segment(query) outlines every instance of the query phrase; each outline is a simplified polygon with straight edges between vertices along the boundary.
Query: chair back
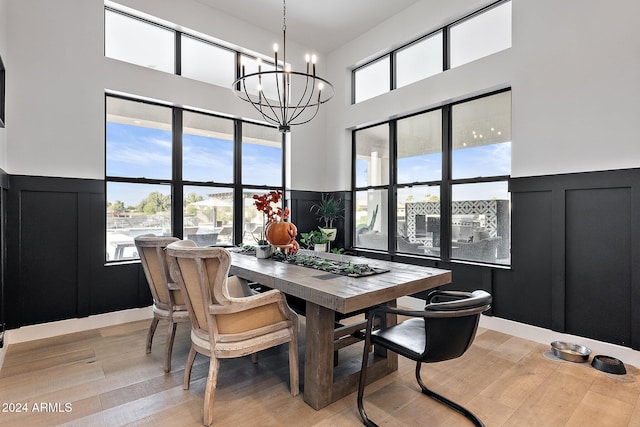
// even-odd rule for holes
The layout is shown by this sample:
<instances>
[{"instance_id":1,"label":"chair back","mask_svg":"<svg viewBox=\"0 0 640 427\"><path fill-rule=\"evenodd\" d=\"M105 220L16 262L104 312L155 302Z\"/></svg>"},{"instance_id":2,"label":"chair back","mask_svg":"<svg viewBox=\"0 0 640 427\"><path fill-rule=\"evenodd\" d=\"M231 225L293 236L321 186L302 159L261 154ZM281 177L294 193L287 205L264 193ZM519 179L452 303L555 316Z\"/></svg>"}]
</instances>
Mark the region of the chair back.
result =
<instances>
[{"instance_id":1,"label":"chair back","mask_svg":"<svg viewBox=\"0 0 640 427\"><path fill-rule=\"evenodd\" d=\"M142 235L134 238L135 245L139 254L144 273L150 289L155 305L160 308L165 309L169 309L174 304L180 305L184 303L179 292L172 293L169 289L169 284L171 281L168 262L165 251L166 246L179 240L177 237L168 237L164 236L160 237L153 235Z\"/></svg>"},{"instance_id":2,"label":"chair back","mask_svg":"<svg viewBox=\"0 0 640 427\"><path fill-rule=\"evenodd\" d=\"M231 261L229 252L223 248L215 247L197 247L195 242L188 240L183 240L171 244L167 248L167 254L170 260L171 274L173 278L178 284L183 292L186 306L189 311L193 329L204 335L212 334L217 336L217 329L214 316L209 315L209 305L227 305L231 303L223 290L225 286L230 267Z\"/></svg>"},{"instance_id":3,"label":"chair back","mask_svg":"<svg viewBox=\"0 0 640 427\"><path fill-rule=\"evenodd\" d=\"M462 355L469 347L473 341L477 330L480 314L489 309L492 301L492 295L480 289L470 293L466 292L437 291L431 294L425 307L424 321L426 338L425 350L420 359L423 362L435 362L453 359Z\"/></svg>"}]
</instances>

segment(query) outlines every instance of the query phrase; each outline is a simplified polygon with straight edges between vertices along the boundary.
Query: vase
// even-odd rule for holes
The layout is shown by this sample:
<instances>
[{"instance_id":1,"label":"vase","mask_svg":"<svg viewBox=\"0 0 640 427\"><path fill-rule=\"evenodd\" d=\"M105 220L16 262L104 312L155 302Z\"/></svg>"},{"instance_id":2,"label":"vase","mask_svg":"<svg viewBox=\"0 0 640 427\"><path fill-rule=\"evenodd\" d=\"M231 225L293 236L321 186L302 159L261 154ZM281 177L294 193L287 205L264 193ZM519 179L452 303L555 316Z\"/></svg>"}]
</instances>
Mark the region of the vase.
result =
<instances>
[{"instance_id":1,"label":"vase","mask_svg":"<svg viewBox=\"0 0 640 427\"><path fill-rule=\"evenodd\" d=\"M257 246L256 247L256 258L263 259L269 258L272 255L273 251L273 247L270 245L259 245Z\"/></svg>"},{"instance_id":2,"label":"vase","mask_svg":"<svg viewBox=\"0 0 640 427\"><path fill-rule=\"evenodd\" d=\"M295 238L297 234L297 228L293 223L289 222L277 221L279 222L271 222L267 224L265 231L265 235L268 241L273 245L287 245L291 243Z\"/></svg>"},{"instance_id":3,"label":"vase","mask_svg":"<svg viewBox=\"0 0 640 427\"><path fill-rule=\"evenodd\" d=\"M314 244L314 251L319 252L327 252L327 244L325 243L323 244Z\"/></svg>"},{"instance_id":4,"label":"vase","mask_svg":"<svg viewBox=\"0 0 640 427\"><path fill-rule=\"evenodd\" d=\"M328 236L329 240L333 242L335 240L337 233L337 228L326 228L320 227L321 230L325 232Z\"/></svg>"}]
</instances>

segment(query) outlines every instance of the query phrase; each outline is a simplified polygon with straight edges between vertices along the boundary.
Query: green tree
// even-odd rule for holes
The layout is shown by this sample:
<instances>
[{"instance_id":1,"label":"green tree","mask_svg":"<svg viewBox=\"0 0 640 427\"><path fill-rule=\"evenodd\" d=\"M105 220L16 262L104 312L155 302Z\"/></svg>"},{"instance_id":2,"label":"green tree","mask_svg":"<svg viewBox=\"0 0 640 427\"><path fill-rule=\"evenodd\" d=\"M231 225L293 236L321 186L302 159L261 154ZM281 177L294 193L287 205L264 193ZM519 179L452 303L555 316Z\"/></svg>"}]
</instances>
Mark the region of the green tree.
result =
<instances>
[{"instance_id":1,"label":"green tree","mask_svg":"<svg viewBox=\"0 0 640 427\"><path fill-rule=\"evenodd\" d=\"M169 210L171 204L171 200L169 196L164 195L159 192L152 192L144 199L140 203L137 208L137 210L146 214L155 214L159 212L164 212Z\"/></svg>"},{"instance_id":2,"label":"green tree","mask_svg":"<svg viewBox=\"0 0 640 427\"><path fill-rule=\"evenodd\" d=\"M123 202L119 200L116 200L111 206L112 211L114 216L119 216L123 213L125 212L125 207Z\"/></svg>"},{"instance_id":3,"label":"green tree","mask_svg":"<svg viewBox=\"0 0 640 427\"><path fill-rule=\"evenodd\" d=\"M185 209L185 214L191 216L197 215L198 207L192 204L204 200L203 196L195 194L193 191L185 196L183 202L183 206Z\"/></svg>"}]
</instances>

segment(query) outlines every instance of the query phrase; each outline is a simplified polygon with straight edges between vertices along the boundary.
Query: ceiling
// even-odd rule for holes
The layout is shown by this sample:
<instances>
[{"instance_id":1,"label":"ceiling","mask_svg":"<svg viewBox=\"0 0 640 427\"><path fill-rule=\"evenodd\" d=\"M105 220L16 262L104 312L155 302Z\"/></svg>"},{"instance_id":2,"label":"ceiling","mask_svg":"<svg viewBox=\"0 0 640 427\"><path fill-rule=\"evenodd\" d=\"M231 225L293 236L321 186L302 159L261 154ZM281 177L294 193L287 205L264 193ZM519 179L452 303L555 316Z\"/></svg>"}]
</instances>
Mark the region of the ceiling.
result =
<instances>
[{"instance_id":1,"label":"ceiling","mask_svg":"<svg viewBox=\"0 0 640 427\"><path fill-rule=\"evenodd\" d=\"M287 39L317 50L324 53L328 53L364 33L375 26L420 0L289 0L286 4ZM283 0L196 0L265 30L277 33L282 32L283 16Z\"/></svg>"}]
</instances>

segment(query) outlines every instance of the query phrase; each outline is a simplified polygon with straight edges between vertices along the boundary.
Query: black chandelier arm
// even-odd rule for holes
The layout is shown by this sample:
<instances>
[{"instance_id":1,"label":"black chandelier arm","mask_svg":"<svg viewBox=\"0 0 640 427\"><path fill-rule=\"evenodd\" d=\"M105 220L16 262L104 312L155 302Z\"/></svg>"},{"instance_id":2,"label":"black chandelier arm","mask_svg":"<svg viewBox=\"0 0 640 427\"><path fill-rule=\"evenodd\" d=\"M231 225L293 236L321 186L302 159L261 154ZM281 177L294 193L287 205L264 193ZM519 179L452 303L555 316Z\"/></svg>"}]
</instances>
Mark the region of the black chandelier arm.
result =
<instances>
[{"instance_id":1,"label":"black chandelier arm","mask_svg":"<svg viewBox=\"0 0 640 427\"><path fill-rule=\"evenodd\" d=\"M273 109L273 108L269 103L266 97L264 97L267 104L275 115L272 117L270 116L262 110L262 103L260 102L257 104L261 107L259 109L251 99L250 95L247 90L246 85L246 80L242 78L242 86L246 97L246 101L250 104L268 121L274 124L279 124L279 121L277 119L277 115Z\"/></svg>"},{"instance_id":2,"label":"black chandelier arm","mask_svg":"<svg viewBox=\"0 0 640 427\"><path fill-rule=\"evenodd\" d=\"M314 119L319 111L319 109L321 104L319 101L316 105L316 107L315 111L312 116L308 119L304 121L295 123L289 123L293 125L298 125L305 124L309 122ZM301 113L298 114L298 115L299 116Z\"/></svg>"},{"instance_id":3,"label":"black chandelier arm","mask_svg":"<svg viewBox=\"0 0 640 427\"><path fill-rule=\"evenodd\" d=\"M307 75L305 81L305 87L303 92L297 104L293 109L290 116L289 121L291 123L299 116L305 111L305 109L309 107L309 104L313 96L315 89L315 84L312 87L309 97L305 103L304 107L298 112L298 110L302 104L306 96L309 86L309 75ZM315 78L313 78L314 82L315 82Z\"/></svg>"},{"instance_id":4,"label":"black chandelier arm","mask_svg":"<svg viewBox=\"0 0 640 427\"><path fill-rule=\"evenodd\" d=\"M275 64L276 70L275 69L276 77L275 75L276 87L276 91L278 96L278 100L281 118L281 124L286 125L287 118L286 111L286 106L283 101L280 91L279 74L282 74L277 69L277 63ZM286 77L283 73L283 86L285 86ZM265 100L270 107L270 105L265 95ZM286 90L286 86L282 88ZM286 96L285 99L286 101Z\"/></svg>"}]
</instances>

